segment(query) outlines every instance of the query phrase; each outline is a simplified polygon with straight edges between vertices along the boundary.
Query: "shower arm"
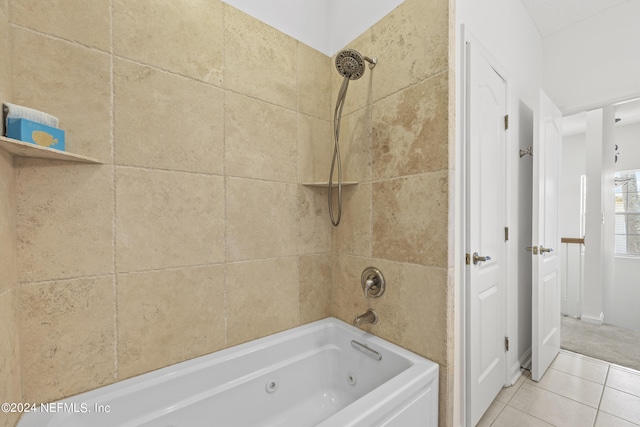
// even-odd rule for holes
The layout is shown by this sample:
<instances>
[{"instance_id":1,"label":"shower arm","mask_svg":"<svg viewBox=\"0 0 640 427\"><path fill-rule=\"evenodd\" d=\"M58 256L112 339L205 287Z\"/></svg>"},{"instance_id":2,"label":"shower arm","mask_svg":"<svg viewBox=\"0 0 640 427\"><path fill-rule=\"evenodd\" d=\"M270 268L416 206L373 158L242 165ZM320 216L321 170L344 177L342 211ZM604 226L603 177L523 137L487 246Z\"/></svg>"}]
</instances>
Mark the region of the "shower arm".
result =
<instances>
[{"instance_id":1,"label":"shower arm","mask_svg":"<svg viewBox=\"0 0 640 427\"><path fill-rule=\"evenodd\" d=\"M377 57L375 57L371 58L366 56L363 56L363 59L369 63L369 68L372 69L376 66L378 60Z\"/></svg>"}]
</instances>

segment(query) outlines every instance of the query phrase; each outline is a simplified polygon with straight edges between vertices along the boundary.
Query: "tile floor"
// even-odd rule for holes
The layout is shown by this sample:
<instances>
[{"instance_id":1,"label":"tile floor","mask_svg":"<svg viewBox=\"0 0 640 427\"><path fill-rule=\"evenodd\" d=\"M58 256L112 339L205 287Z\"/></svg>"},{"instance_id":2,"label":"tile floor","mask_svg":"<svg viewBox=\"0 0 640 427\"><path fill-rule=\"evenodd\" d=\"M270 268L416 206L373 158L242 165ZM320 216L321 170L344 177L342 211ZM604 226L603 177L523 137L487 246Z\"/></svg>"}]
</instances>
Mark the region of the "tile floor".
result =
<instances>
[{"instance_id":1,"label":"tile floor","mask_svg":"<svg viewBox=\"0 0 640 427\"><path fill-rule=\"evenodd\" d=\"M528 372L521 377L514 386L505 388L501 391L478 424L478 426L507 427L536 427L540 426L573 427L625 427L640 426L640 372L571 352L562 350L540 382L532 381Z\"/></svg>"}]
</instances>

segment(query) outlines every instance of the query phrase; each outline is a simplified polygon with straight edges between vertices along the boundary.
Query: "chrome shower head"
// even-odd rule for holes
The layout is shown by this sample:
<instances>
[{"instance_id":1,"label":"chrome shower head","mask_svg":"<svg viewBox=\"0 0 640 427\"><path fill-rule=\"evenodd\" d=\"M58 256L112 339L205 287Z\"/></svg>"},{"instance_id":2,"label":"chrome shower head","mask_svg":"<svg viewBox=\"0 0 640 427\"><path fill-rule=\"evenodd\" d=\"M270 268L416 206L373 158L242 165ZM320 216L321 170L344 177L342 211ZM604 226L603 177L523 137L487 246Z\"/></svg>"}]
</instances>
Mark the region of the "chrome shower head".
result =
<instances>
[{"instance_id":1,"label":"chrome shower head","mask_svg":"<svg viewBox=\"0 0 640 427\"><path fill-rule=\"evenodd\" d=\"M364 74L364 62L366 61L370 63L369 67L372 68L377 64L377 58L371 58L364 56L357 51L352 49L347 49L337 53L335 63L338 71L343 77L347 77L351 80L355 80L361 78Z\"/></svg>"}]
</instances>

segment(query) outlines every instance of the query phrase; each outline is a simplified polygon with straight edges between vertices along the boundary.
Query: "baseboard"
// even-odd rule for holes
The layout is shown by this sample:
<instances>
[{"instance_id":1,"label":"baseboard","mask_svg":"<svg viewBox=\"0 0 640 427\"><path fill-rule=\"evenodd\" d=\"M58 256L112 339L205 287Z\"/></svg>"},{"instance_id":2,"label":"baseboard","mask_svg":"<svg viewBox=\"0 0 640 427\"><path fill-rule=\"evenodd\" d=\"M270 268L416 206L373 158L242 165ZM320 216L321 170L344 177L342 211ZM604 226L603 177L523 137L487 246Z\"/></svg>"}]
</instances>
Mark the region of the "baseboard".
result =
<instances>
[{"instance_id":1,"label":"baseboard","mask_svg":"<svg viewBox=\"0 0 640 427\"><path fill-rule=\"evenodd\" d=\"M522 368L530 369L531 365L532 352L531 347L518 359L518 361L511 366L511 371L510 375L511 381L511 385L515 384L519 378L522 374Z\"/></svg>"},{"instance_id":2,"label":"baseboard","mask_svg":"<svg viewBox=\"0 0 640 427\"><path fill-rule=\"evenodd\" d=\"M600 313L600 315L598 316L594 316L583 314L582 315L580 319L580 320L590 324L595 324L593 325L601 326L603 323L604 317L604 313Z\"/></svg>"}]
</instances>

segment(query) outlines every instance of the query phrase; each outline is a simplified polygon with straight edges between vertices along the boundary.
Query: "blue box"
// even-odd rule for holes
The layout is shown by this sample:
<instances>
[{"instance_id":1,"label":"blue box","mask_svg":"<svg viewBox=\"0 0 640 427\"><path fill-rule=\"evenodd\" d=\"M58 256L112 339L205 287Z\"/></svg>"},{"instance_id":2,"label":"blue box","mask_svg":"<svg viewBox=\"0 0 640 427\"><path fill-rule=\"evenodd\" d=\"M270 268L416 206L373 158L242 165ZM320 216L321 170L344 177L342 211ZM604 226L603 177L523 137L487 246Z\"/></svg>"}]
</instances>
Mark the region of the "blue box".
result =
<instances>
[{"instance_id":1,"label":"blue box","mask_svg":"<svg viewBox=\"0 0 640 427\"><path fill-rule=\"evenodd\" d=\"M34 144L63 151L65 151L65 132L62 130L24 119L8 119L7 128L7 137Z\"/></svg>"}]
</instances>

